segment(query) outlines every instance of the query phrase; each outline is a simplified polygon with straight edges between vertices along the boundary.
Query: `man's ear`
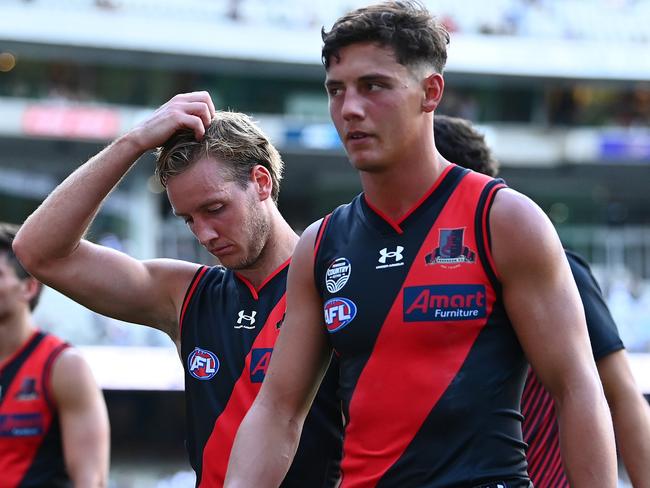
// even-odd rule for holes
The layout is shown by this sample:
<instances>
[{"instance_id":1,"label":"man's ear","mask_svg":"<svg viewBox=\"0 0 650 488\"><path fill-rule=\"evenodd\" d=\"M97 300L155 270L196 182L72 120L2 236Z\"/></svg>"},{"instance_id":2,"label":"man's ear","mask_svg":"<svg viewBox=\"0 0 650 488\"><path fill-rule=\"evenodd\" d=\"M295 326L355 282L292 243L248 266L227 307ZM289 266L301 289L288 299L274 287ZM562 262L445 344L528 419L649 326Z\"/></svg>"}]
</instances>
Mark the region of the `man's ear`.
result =
<instances>
[{"instance_id":1,"label":"man's ear","mask_svg":"<svg viewBox=\"0 0 650 488\"><path fill-rule=\"evenodd\" d=\"M23 290L23 294L25 301L29 303L32 299L40 293L42 286L43 286L41 282L32 277L28 277L22 280Z\"/></svg>"},{"instance_id":2,"label":"man's ear","mask_svg":"<svg viewBox=\"0 0 650 488\"><path fill-rule=\"evenodd\" d=\"M442 98L444 87L444 79L440 73L433 73L427 77L422 81L424 94L422 105L422 109L426 112L433 112L438 106Z\"/></svg>"},{"instance_id":3,"label":"man's ear","mask_svg":"<svg viewBox=\"0 0 650 488\"><path fill-rule=\"evenodd\" d=\"M268 169L261 165L255 165L251 171L251 180L255 187L261 202L267 199L271 196L273 187L273 181L270 173Z\"/></svg>"}]
</instances>

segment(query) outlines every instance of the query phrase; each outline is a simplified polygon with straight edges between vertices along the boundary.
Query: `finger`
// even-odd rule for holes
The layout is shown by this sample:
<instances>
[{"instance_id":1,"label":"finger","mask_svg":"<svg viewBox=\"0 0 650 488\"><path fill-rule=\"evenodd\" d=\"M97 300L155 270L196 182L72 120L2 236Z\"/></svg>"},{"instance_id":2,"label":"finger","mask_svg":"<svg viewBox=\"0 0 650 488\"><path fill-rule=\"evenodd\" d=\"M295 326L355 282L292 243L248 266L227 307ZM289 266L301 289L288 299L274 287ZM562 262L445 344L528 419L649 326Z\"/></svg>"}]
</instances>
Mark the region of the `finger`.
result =
<instances>
[{"instance_id":1,"label":"finger","mask_svg":"<svg viewBox=\"0 0 650 488\"><path fill-rule=\"evenodd\" d=\"M216 109L210 95L207 91L198 91L196 92L192 92L180 94L171 99L186 102L202 102L206 104L209 108L210 117L212 118L216 113Z\"/></svg>"},{"instance_id":2,"label":"finger","mask_svg":"<svg viewBox=\"0 0 650 488\"><path fill-rule=\"evenodd\" d=\"M209 109L210 119L214 118L216 114L216 109L211 97L208 92L204 92L207 98L206 101L207 104Z\"/></svg>"},{"instance_id":3,"label":"finger","mask_svg":"<svg viewBox=\"0 0 650 488\"><path fill-rule=\"evenodd\" d=\"M209 126L212 120L212 115L211 115L209 106L203 102L187 102L180 104L178 104L175 108L179 110L183 113L190 114L200 118L206 128Z\"/></svg>"},{"instance_id":4,"label":"finger","mask_svg":"<svg viewBox=\"0 0 650 488\"><path fill-rule=\"evenodd\" d=\"M181 126L181 127L189 129L193 131L197 141L202 140L205 133L206 128L201 118L187 113L183 113L179 115L178 122Z\"/></svg>"}]
</instances>

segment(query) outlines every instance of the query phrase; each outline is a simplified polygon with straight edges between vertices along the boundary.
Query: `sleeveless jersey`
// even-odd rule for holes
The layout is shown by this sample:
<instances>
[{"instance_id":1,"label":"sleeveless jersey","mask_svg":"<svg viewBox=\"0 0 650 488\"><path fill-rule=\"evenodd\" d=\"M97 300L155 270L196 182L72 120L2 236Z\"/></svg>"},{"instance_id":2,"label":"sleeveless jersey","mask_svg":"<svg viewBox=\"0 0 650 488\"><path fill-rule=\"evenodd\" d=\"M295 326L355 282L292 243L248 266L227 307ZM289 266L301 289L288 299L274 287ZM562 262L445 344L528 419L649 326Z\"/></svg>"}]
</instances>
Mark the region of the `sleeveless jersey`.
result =
<instances>
[{"instance_id":1,"label":"sleeveless jersey","mask_svg":"<svg viewBox=\"0 0 650 488\"><path fill-rule=\"evenodd\" d=\"M560 451L558 426L552 397L544 388L535 374L530 369L522 397L523 433L525 442L529 445L527 452L530 476L536 488L569 488L569 483L563 468ZM585 310L586 321L595 361L624 348L615 323L606 305L601 291L586 262L575 253L565 251Z\"/></svg>"},{"instance_id":2,"label":"sleeveless jersey","mask_svg":"<svg viewBox=\"0 0 650 488\"><path fill-rule=\"evenodd\" d=\"M502 303L499 284L489 253L488 212L496 193L503 183L451 164L427 193L398 223L384 216L360 195L349 204L338 208L322 223L316 245L315 280L323 299L324 319L330 342L340 360L340 391L346 423L341 487L508 487L529 487L521 429L520 400L526 372L526 361Z\"/></svg>"},{"instance_id":3,"label":"sleeveless jersey","mask_svg":"<svg viewBox=\"0 0 650 488\"><path fill-rule=\"evenodd\" d=\"M64 463L63 449L57 410L53 402L51 387L51 373L55 358L70 345L51 335L38 331L0 367L0 486L6 488L19 487L59 487L70 486Z\"/></svg>"},{"instance_id":4,"label":"sleeveless jersey","mask_svg":"<svg viewBox=\"0 0 650 488\"><path fill-rule=\"evenodd\" d=\"M256 290L249 282L232 271L221 267L200 268L192 282L185 297L181 318L181 357L185 371L186 408L188 441L187 446L191 464L197 475L197 487L219 487L223 485L230 452L239 425L261 387L285 313L288 260ZM296 457L283 483L282 487L334 487L340 476L340 465L342 438L342 421L339 402L336 398L337 368L331 365L307 418Z\"/></svg>"}]
</instances>

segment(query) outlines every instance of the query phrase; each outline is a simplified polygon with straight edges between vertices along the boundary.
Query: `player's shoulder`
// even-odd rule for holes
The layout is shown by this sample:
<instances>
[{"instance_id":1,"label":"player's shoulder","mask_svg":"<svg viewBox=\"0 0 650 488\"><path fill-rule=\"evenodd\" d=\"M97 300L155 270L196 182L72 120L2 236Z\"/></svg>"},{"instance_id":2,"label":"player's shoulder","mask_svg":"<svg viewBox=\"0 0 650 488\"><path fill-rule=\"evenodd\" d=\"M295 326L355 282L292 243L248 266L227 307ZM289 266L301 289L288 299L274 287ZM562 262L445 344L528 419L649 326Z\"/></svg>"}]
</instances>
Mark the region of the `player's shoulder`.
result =
<instances>
[{"instance_id":1,"label":"player's shoulder","mask_svg":"<svg viewBox=\"0 0 650 488\"><path fill-rule=\"evenodd\" d=\"M53 362L50 383L50 387L57 404L77 398L97 389L96 381L88 361L82 352L76 347L71 346L63 349Z\"/></svg>"},{"instance_id":2,"label":"player's shoulder","mask_svg":"<svg viewBox=\"0 0 650 488\"><path fill-rule=\"evenodd\" d=\"M490 212L490 222L493 231L504 233L515 241L519 238L525 240L542 237L546 234L557 235L545 212L533 201L525 195L510 188L504 188L496 193Z\"/></svg>"},{"instance_id":3,"label":"player's shoulder","mask_svg":"<svg viewBox=\"0 0 650 488\"><path fill-rule=\"evenodd\" d=\"M88 363L84 355L78 348L66 343L67 347L61 350L60 354L56 357L54 365L56 365L59 370L66 370L69 372L74 372L76 368L87 367Z\"/></svg>"},{"instance_id":4,"label":"player's shoulder","mask_svg":"<svg viewBox=\"0 0 650 488\"><path fill-rule=\"evenodd\" d=\"M524 269L535 270L539 271L552 263L556 263L562 252L562 247L558 236L550 220L540 207L525 195L509 188L504 188L497 193L490 211L489 222L492 252L499 275L505 273L517 275Z\"/></svg>"}]
</instances>

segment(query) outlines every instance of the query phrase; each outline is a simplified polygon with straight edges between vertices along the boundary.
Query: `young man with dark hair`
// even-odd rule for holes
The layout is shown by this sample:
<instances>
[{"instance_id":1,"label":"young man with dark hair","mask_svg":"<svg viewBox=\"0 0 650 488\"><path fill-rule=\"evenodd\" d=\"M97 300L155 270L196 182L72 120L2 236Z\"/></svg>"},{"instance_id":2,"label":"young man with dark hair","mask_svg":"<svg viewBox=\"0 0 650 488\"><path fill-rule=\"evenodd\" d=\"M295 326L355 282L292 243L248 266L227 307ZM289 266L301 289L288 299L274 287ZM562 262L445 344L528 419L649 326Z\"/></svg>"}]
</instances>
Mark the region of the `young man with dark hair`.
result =
<instances>
[{"instance_id":1,"label":"young man with dark hair","mask_svg":"<svg viewBox=\"0 0 650 488\"><path fill-rule=\"evenodd\" d=\"M167 333L176 345L185 371L187 446L191 464L197 475L197 486L215 487L223 485L230 449L239 424L261 386L284 315L287 268L298 237L278 211L276 204L282 172L282 159L263 132L244 114L216 111L208 92L176 95L139 126L126 133L70 175L27 220L13 245L20 260L40 279L97 312L129 322L151 326ZM106 196L144 153L159 146L156 169L176 215L183 219L201 244L220 261L220 266L207 266L173 259L138 260L120 252L94 244L82 238ZM336 371L332 369L309 416L296 460L283 482L283 487L334 486L338 482L341 447L341 410L335 398Z\"/></svg>"},{"instance_id":2,"label":"young man with dark hair","mask_svg":"<svg viewBox=\"0 0 650 488\"><path fill-rule=\"evenodd\" d=\"M295 250L289 275L287 315L264 386L240 427L233 450L226 485L231 488L277 486L294 453L302 423L333 349L340 363L339 390L346 422L342 476L342 487L529 487L519 408L527 367L526 356L558 403L563 456L574 487L616 486L616 460L611 420L590 351L581 303L557 234L543 212L532 201L495 180L452 165L437 154L433 136L433 113L443 96L446 31L416 2L388 2L355 10L337 21L330 32L323 32L326 82L331 117L352 164L359 172L364 193L306 229Z\"/></svg>"},{"instance_id":3,"label":"young man with dark hair","mask_svg":"<svg viewBox=\"0 0 650 488\"><path fill-rule=\"evenodd\" d=\"M635 488L650 487L648 468L650 464L650 407L636 386L627 355L615 324L600 289L586 261L576 254L567 250L566 254L585 310L586 322L594 357L611 413L618 447L629 476ZM523 438L528 445L527 452L528 468L531 479L536 488L555 488L570 487L561 462L559 435L553 400L531 369L528 375L522 398ZM441 156L450 162L483 174L495 177L498 173L498 164L484 138L468 121L459 118L437 115L434 121L434 134L436 146Z\"/></svg>"},{"instance_id":4,"label":"young man with dark hair","mask_svg":"<svg viewBox=\"0 0 650 488\"><path fill-rule=\"evenodd\" d=\"M109 452L109 423L104 399L85 360L69 344L50 334L39 330L32 318L31 312L37 305L42 287L40 283L26 272L13 254L12 245L18 226L0 222L0 485L7 488L20 487L106 487L108 482Z\"/></svg>"}]
</instances>

